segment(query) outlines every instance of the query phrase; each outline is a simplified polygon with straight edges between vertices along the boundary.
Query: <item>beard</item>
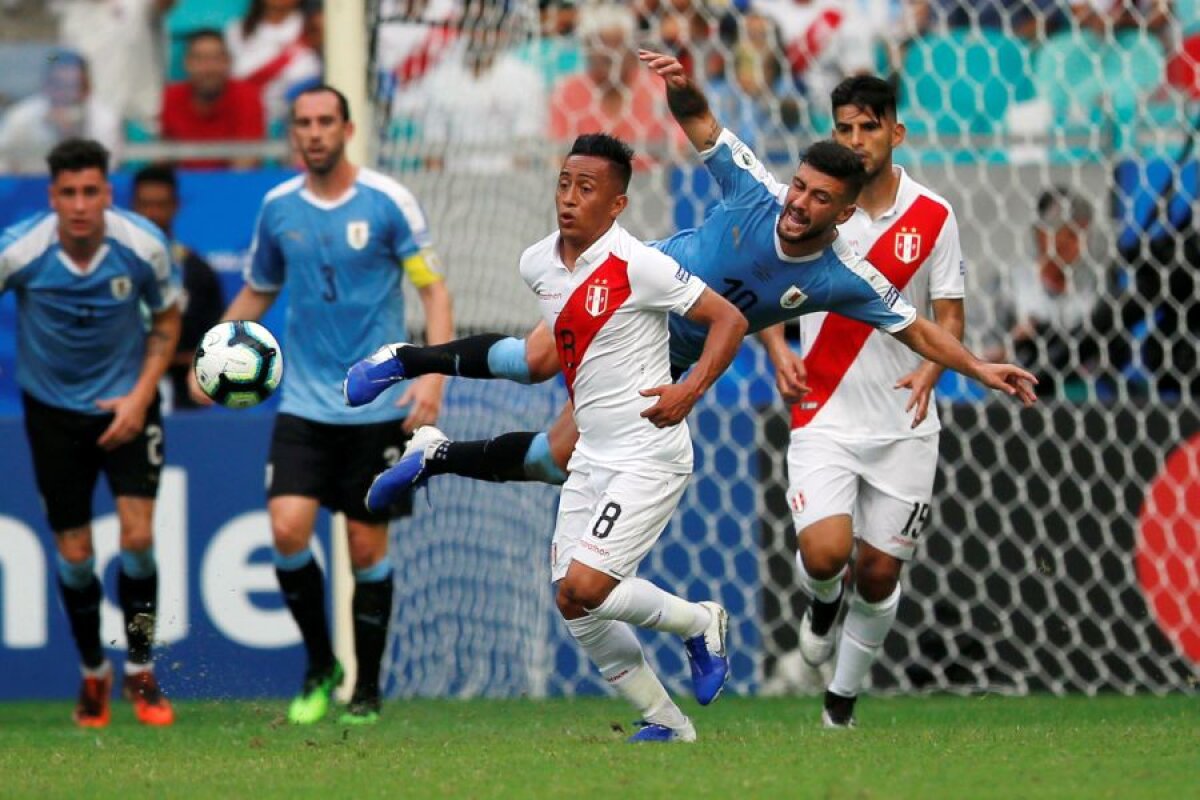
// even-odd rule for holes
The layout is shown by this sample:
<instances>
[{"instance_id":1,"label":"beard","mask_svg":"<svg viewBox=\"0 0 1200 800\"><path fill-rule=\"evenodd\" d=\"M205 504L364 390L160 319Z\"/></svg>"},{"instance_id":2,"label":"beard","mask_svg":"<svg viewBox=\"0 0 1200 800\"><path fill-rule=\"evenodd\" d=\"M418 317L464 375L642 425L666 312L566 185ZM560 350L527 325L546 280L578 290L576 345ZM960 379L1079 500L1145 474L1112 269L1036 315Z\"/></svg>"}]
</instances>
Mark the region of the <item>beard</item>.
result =
<instances>
[{"instance_id":1,"label":"beard","mask_svg":"<svg viewBox=\"0 0 1200 800\"><path fill-rule=\"evenodd\" d=\"M316 175L323 176L332 172L342 159L344 152L344 146L339 146L329 150L323 156L316 159L312 159L304 152L301 153L306 169L311 173Z\"/></svg>"},{"instance_id":2,"label":"beard","mask_svg":"<svg viewBox=\"0 0 1200 800\"><path fill-rule=\"evenodd\" d=\"M810 225L804 232L798 235L786 234L782 229L782 224L777 224L776 234L781 241L793 244L798 244L808 242L821 237L827 233L832 226L831 224L820 228L813 227L810 219Z\"/></svg>"}]
</instances>

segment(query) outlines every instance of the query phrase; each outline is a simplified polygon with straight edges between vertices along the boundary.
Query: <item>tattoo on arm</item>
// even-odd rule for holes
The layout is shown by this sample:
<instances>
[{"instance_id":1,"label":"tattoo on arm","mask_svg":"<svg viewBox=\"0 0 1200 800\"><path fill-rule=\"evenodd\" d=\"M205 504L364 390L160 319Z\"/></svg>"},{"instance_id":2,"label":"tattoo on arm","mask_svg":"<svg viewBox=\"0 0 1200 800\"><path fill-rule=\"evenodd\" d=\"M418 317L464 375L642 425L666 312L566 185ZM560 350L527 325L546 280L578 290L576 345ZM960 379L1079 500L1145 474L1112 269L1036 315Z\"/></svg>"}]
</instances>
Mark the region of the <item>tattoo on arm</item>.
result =
<instances>
[{"instance_id":1,"label":"tattoo on arm","mask_svg":"<svg viewBox=\"0 0 1200 800\"><path fill-rule=\"evenodd\" d=\"M705 150L715 146L722 130L722 126L713 117L704 138Z\"/></svg>"},{"instance_id":2,"label":"tattoo on arm","mask_svg":"<svg viewBox=\"0 0 1200 800\"><path fill-rule=\"evenodd\" d=\"M667 93L668 108L677 119L684 119L702 116L709 111L709 105L703 94L690 80L685 88L668 88Z\"/></svg>"}]
</instances>

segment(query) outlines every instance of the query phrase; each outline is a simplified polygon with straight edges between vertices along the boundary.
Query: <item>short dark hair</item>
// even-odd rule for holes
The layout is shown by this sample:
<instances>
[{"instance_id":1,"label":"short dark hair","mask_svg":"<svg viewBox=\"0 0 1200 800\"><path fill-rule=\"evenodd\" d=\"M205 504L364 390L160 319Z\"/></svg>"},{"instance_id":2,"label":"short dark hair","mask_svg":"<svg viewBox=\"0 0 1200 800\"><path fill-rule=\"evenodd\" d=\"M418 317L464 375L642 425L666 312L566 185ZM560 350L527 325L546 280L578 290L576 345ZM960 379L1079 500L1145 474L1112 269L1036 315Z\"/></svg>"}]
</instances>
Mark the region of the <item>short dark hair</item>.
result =
<instances>
[{"instance_id":1,"label":"short dark hair","mask_svg":"<svg viewBox=\"0 0 1200 800\"><path fill-rule=\"evenodd\" d=\"M874 76L859 75L846 78L835 87L831 94L831 109L835 116L838 109L847 106L852 106L869 111L878 118L889 116L895 120L897 112L897 96L892 84L885 80Z\"/></svg>"},{"instance_id":2,"label":"short dark hair","mask_svg":"<svg viewBox=\"0 0 1200 800\"><path fill-rule=\"evenodd\" d=\"M620 139L604 133L590 133L577 136L567 157L575 155L593 156L609 161L616 173L622 188L622 192L627 191L632 174L633 150L629 145Z\"/></svg>"},{"instance_id":3,"label":"short dark hair","mask_svg":"<svg viewBox=\"0 0 1200 800\"><path fill-rule=\"evenodd\" d=\"M173 196L178 194L178 182L174 168L168 164L152 164L142 168L136 172L133 178L132 185L134 191L144 184L152 184L166 186L170 188Z\"/></svg>"},{"instance_id":4,"label":"short dark hair","mask_svg":"<svg viewBox=\"0 0 1200 800\"><path fill-rule=\"evenodd\" d=\"M849 201L854 201L867 181L867 174L860 158L850 149L831 140L822 140L811 144L801 157L800 164L807 164L820 173L839 180L845 184L849 193Z\"/></svg>"},{"instance_id":5,"label":"short dark hair","mask_svg":"<svg viewBox=\"0 0 1200 800\"><path fill-rule=\"evenodd\" d=\"M187 34L185 38L186 46L186 50L190 50L193 45L197 42L204 39L215 39L219 41L228 53L228 46L223 34L220 30L213 28L200 28Z\"/></svg>"},{"instance_id":6,"label":"short dark hair","mask_svg":"<svg viewBox=\"0 0 1200 800\"><path fill-rule=\"evenodd\" d=\"M97 167L107 177L109 169L109 153L104 146L95 140L74 138L63 141L54 147L46 157L52 180L65 171L73 172Z\"/></svg>"},{"instance_id":7,"label":"short dark hair","mask_svg":"<svg viewBox=\"0 0 1200 800\"><path fill-rule=\"evenodd\" d=\"M337 98L340 111L343 117L344 122L351 122L350 107L347 97L341 91L330 85L325 83L320 83L302 89L296 93L292 100L291 112L291 116L294 117L295 105L299 98L306 95L322 93L331 93Z\"/></svg>"},{"instance_id":8,"label":"short dark hair","mask_svg":"<svg viewBox=\"0 0 1200 800\"><path fill-rule=\"evenodd\" d=\"M1036 206L1037 214L1037 224L1047 227L1058 227L1064 224L1073 223L1078 226L1087 226L1093 218L1093 208L1088 200L1065 186L1057 185L1042 191L1038 198Z\"/></svg>"}]
</instances>

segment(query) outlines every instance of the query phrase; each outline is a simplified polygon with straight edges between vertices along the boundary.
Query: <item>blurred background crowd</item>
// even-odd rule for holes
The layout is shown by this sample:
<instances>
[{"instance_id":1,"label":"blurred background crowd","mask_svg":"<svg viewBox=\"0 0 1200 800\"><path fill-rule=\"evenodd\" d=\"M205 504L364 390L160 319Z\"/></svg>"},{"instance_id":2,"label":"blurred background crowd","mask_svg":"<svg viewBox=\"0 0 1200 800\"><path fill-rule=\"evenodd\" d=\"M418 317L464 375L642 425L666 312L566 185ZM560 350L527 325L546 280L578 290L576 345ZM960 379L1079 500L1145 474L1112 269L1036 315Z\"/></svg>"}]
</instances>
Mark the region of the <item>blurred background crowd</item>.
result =
<instances>
[{"instance_id":1,"label":"blurred background crowd","mask_svg":"<svg viewBox=\"0 0 1200 800\"><path fill-rule=\"evenodd\" d=\"M1200 250L1192 225L1198 179L1192 151L1200 86L1200 5L1194 0L643 0L621 3L562 0L376 0L370 3L377 164L394 172L440 172L487 176L543 165L579 133L602 128L634 143L642 171L656 176L690 160L685 141L665 108L662 86L636 62L640 46L677 54L709 94L719 118L783 173L807 143L829 132L828 92L844 75L880 73L896 83L909 139L902 159L957 205L969 262L973 228L990 267L974 277L974 292L984 298L970 328L991 357L1014 356L1044 376L1043 392L1071 398L1137 395L1176 400L1200 387L1200 304L1195 276ZM45 152L59 139L80 134L102 141L129 170L164 161L184 170L236 170L288 164L286 111L290 95L321 79L324 30L321 0L0 0L0 174L43 174ZM1009 178L991 207L976 196L999 176ZM1007 221L1007 241L986 235L995 212ZM954 194L965 178L975 193Z\"/></svg>"}]
</instances>

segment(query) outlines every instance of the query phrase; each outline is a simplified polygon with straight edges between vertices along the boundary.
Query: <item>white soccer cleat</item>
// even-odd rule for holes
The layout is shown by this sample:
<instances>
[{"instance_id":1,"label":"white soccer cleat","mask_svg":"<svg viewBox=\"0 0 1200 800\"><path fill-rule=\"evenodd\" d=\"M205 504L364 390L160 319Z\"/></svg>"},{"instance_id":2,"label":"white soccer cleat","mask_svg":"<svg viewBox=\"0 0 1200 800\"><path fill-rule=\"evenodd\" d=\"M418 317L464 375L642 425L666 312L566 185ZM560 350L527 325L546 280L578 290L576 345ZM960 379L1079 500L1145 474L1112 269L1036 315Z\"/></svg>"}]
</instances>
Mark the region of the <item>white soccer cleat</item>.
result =
<instances>
[{"instance_id":1,"label":"white soccer cleat","mask_svg":"<svg viewBox=\"0 0 1200 800\"><path fill-rule=\"evenodd\" d=\"M822 712L822 726L827 729L838 729L847 730L857 728L857 723L854 714L854 709L857 697L844 697L827 690L824 697L824 706Z\"/></svg>"},{"instance_id":2,"label":"white soccer cleat","mask_svg":"<svg viewBox=\"0 0 1200 800\"><path fill-rule=\"evenodd\" d=\"M424 483L429 477L426 467L428 458L441 446L450 440L443 432L430 424L416 429L396 464L376 476L369 488L364 502L367 509L376 512L389 508L406 494Z\"/></svg>"},{"instance_id":3,"label":"white soccer cleat","mask_svg":"<svg viewBox=\"0 0 1200 800\"><path fill-rule=\"evenodd\" d=\"M818 668L830 660L834 652L835 647L837 626L833 624L824 636L817 635L812 629L812 611L811 607L803 615L799 631L799 650L804 661L813 668Z\"/></svg>"}]
</instances>

